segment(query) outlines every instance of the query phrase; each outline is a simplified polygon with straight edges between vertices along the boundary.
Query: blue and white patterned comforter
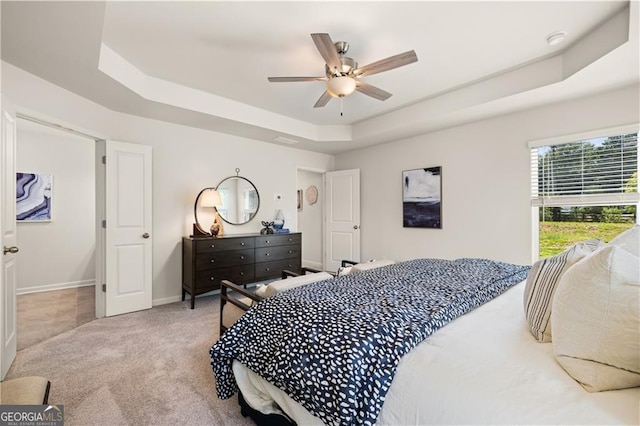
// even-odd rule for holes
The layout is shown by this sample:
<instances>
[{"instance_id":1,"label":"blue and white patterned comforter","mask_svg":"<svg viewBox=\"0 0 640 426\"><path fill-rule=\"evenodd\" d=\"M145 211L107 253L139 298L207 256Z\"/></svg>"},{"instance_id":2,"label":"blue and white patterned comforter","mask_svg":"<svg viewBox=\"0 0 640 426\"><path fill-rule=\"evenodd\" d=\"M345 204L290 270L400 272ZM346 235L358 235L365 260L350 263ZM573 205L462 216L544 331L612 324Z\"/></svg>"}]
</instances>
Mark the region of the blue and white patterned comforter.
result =
<instances>
[{"instance_id":1,"label":"blue and white patterned comforter","mask_svg":"<svg viewBox=\"0 0 640 426\"><path fill-rule=\"evenodd\" d=\"M354 274L318 282L280 293L261 302L240 318L210 350L212 368L215 375L218 396L223 399L229 398L238 390L231 366L234 358L285 392L325 423L331 425L375 424L400 359L414 347L447 323L492 299L526 278L529 267L481 259L460 259L452 261L436 259L417 259Z\"/></svg>"}]
</instances>

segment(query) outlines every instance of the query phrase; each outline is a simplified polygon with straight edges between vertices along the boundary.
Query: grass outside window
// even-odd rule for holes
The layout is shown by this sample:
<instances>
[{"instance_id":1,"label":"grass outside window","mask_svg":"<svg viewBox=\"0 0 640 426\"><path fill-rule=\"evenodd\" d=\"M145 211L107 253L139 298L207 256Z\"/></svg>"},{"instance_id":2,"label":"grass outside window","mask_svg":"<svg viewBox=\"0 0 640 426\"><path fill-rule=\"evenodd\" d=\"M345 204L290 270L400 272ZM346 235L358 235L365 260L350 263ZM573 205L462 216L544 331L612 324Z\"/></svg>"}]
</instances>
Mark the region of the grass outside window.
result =
<instances>
[{"instance_id":1,"label":"grass outside window","mask_svg":"<svg viewBox=\"0 0 640 426\"><path fill-rule=\"evenodd\" d=\"M625 231L633 227L635 223L617 223L595 222L542 222L541 220L539 230L540 235L539 240L540 258L545 258L560 253L573 244L587 239L598 238L608 242L616 236Z\"/></svg>"}]
</instances>

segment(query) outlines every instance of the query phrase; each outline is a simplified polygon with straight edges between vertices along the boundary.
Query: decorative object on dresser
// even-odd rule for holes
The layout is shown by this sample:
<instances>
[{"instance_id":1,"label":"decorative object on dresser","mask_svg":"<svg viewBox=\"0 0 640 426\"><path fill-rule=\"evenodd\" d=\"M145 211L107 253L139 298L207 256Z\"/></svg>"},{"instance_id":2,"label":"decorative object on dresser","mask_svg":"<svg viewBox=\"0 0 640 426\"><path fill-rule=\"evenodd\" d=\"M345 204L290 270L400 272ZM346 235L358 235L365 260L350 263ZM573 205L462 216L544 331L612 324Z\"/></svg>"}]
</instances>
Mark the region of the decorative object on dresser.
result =
<instances>
[{"instance_id":1,"label":"decorative object on dresser","mask_svg":"<svg viewBox=\"0 0 640 426\"><path fill-rule=\"evenodd\" d=\"M261 221L261 224L265 227L259 231L261 235L274 234L275 232L273 228L274 223L273 222L265 221Z\"/></svg>"},{"instance_id":2,"label":"decorative object on dresser","mask_svg":"<svg viewBox=\"0 0 640 426\"><path fill-rule=\"evenodd\" d=\"M403 171L402 175L403 195L403 227L436 228L442 228L441 217L441 167L426 168Z\"/></svg>"},{"instance_id":3,"label":"decorative object on dresser","mask_svg":"<svg viewBox=\"0 0 640 426\"><path fill-rule=\"evenodd\" d=\"M303 209L303 191L302 189L298 189L297 192L297 210L299 211Z\"/></svg>"},{"instance_id":4,"label":"decorative object on dresser","mask_svg":"<svg viewBox=\"0 0 640 426\"><path fill-rule=\"evenodd\" d=\"M195 296L200 294L219 289L222 280L229 280L235 283L245 285L249 283L279 277L282 270L290 270L299 273L301 266L301 232L281 235L270 234L266 235L251 234L227 235L218 238L210 237L183 237L182 296L183 302L187 292L191 297L191 309L195 307Z\"/></svg>"},{"instance_id":5,"label":"decorative object on dresser","mask_svg":"<svg viewBox=\"0 0 640 426\"><path fill-rule=\"evenodd\" d=\"M281 230L283 227L285 222L283 213L281 209L278 209L276 212L275 218L273 222L273 227L277 232L277 230Z\"/></svg>"}]
</instances>

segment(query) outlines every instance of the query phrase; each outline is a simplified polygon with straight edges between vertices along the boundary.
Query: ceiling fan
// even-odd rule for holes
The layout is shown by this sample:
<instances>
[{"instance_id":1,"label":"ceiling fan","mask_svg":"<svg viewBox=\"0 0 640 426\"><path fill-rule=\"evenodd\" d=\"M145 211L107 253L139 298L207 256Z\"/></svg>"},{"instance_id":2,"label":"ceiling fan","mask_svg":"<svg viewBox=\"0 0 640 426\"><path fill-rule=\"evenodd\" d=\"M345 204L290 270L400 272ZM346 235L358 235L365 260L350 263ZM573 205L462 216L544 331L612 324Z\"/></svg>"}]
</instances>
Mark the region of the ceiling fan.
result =
<instances>
[{"instance_id":1,"label":"ceiling fan","mask_svg":"<svg viewBox=\"0 0 640 426\"><path fill-rule=\"evenodd\" d=\"M352 58L345 56L349 48L349 43L342 41L334 43L329 35L325 33L315 33L310 35L326 63L325 70L326 77L268 77L269 82L326 81L326 90L316 102L313 108L324 107L332 97L343 98L350 95L356 90L364 94L379 100L384 101L389 98L392 94L362 81L359 78L397 68L416 62L418 58L414 50L409 51L380 60L359 68L357 62Z\"/></svg>"}]
</instances>

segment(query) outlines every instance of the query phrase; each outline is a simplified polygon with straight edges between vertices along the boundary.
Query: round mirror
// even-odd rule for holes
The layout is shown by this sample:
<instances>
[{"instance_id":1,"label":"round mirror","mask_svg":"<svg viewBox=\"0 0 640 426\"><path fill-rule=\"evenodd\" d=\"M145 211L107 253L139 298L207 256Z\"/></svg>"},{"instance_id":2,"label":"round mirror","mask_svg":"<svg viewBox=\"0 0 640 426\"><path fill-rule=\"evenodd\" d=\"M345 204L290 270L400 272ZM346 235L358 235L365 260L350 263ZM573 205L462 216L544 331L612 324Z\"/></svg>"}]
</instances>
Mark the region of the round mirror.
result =
<instances>
[{"instance_id":1,"label":"round mirror","mask_svg":"<svg viewBox=\"0 0 640 426\"><path fill-rule=\"evenodd\" d=\"M221 206L217 207L218 214L224 221L230 224L237 225L245 224L253 219L257 214L260 204L259 194L256 188L251 181L243 177L237 176L231 176L221 181L216 188L221 198Z\"/></svg>"}]
</instances>

